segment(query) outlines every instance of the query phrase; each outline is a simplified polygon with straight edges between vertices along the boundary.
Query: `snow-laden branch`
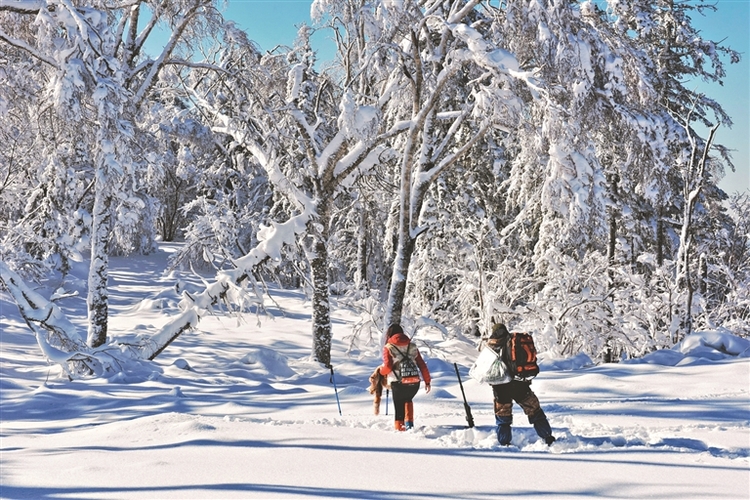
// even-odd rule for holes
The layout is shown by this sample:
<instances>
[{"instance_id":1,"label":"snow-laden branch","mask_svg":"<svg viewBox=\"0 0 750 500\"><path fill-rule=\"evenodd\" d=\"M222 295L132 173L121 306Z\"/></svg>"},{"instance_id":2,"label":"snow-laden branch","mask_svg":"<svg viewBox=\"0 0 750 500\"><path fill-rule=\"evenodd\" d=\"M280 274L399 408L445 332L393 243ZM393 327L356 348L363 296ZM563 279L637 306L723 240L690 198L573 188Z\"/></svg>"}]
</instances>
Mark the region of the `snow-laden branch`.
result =
<instances>
[{"instance_id":1,"label":"snow-laden branch","mask_svg":"<svg viewBox=\"0 0 750 500\"><path fill-rule=\"evenodd\" d=\"M90 26L87 20L81 15L79 13L76 7L68 0L58 0L66 9L69 17L74 22L79 34L79 40L84 43L85 43L96 53L97 57L101 56L101 50L98 50L93 46L92 41L93 35L99 36L96 30L91 30L93 33L89 31Z\"/></svg>"},{"instance_id":2,"label":"snow-laden branch","mask_svg":"<svg viewBox=\"0 0 750 500\"><path fill-rule=\"evenodd\" d=\"M231 270L225 270L218 273L214 282L207 284L203 292L191 294L184 291L180 306L186 313L192 310L196 311L194 316L183 314L180 319L172 322L163 335L168 337L179 330L185 322L190 322L194 327L203 311L210 310L216 305L229 299L239 302L244 294L242 287L243 282L251 277L256 267L267 260L279 261L281 257L281 250L284 245L293 245L296 241L296 236L305 232L307 225L317 213L311 208L306 211L291 218L283 223L271 222L270 226L262 227L257 236L259 241L258 245L245 255L233 261L235 268Z\"/></svg>"},{"instance_id":3,"label":"snow-laden branch","mask_svg":"<svg viewBox=\"0 0 750 500\"><path fill-rule=\"evenodd\" d=\"M471 139L465 143L458 149L445 157L434 167L427 171L417 173L413 180L413 186L411 190L410 205L411 221L418 220L418 218L414 216L417 208L422 206L421 199L426 188L440 176L445 170L449 168L465 155L485 134L492 124L488 121L485 121ZM426 228L418 225L410 224L410 234L412 238L415 238L424 232Z\"/></svg>"},{"instance_id":4,"label":"snow-laden branch","mask_svg":"<svg viewBox=\"0 0 750 500\"><path fill-rule=\"evenodd\" d=\"M441 92L449 80L451 75L458 71L460 65L456 64L440 72L437 83L434 90L427 101L421 108L414 119L410 123L410 127L404 147L404 151L401 162L401 173L400 210L402 214L406 216L406 220L401 222L407 233L411 233L414 227L413 218L415 214L415 207L421 203L422 193L420 189L413 189L412 168L418 145L418 136L425 131L425 126L434 107L437 103Z\"/></svg>"},{"instance_id":5,"label":"snow-laden branch","mask_svg":"<svg viewBox=\"0 0 750 500\"><path fill-rule=\"evenodd\" d=\"M382 109L396 96L401 88L401 71L393 71L386 82L381 89L377 104L378 108Z\"/></svg>"},{"instance_id":6,"label":"snow-laden branch","mask_svg":"<svg viewBox=\"0 0 750 500\"><path fill-rule=\"evenodd\" d=\"M519 63L513 54L501 48L490 45L484 39L483 35L477 30L466 24L459 24L453 27L452 31L455 36L466 44L466 51L458 50L454 51L457 57L466 58L471 58L475 63L481 67L506 73L509 71L519 71Z\"/></svg>"},{"instance_id":7,"label":"snow-laden branch","mask_svg":"<svg viewBox=\"0 0 750 500\"><path fill-rule=\"evenodd\" d=\"M465 118L468 113L464 112L459 112L454 118L453 122L446 133L441 142L435 149L430 162L433 163L440 157L459 129ZM438 119L441 115L445 116L448 113L438 114Z\"/></svg>"},{"instance_id":8,"label":"snow-laden branch","mask_svg":"<svg viewBox=\"0 0 750 500\"><path fill-rule=\"evenodd\" d=\"M374 139L368 142L360 141L345 154L335 165L335 169L333 173L334 179L334 183L337 185L343 184L348 176L355 170L359 168L368 163L372 165L374 163L368 161L381 145L397 135L408 130L412 123L410 120L405 120L394 123L389 130L379 135Z\"/></svg>"},{"instance_id":9,"label":"snow-laden branch","mask_svg":"<svg viewBox=\"0 0 750 500\"><path fill-rule=\"evenodd\" d=\"M4 262L0 262L0 280L8 290L18 306L20 313L35 336L38 345L43 354L50 362L60 365L67 375L71 378L81 375L87 375L94 372L94 367L102 364L95 361L95 355L87 345L82 340L75 327L65 316L56 304L51 302L32 290L16 273L10 270Z\"/></svg>"},{"instance_id":10,"label":"snow-laden branch","mask_svg":"<svg viewBox=\"0 0 750 500\"><path fill-rule=\"evenodd\" d=\"M35 58L57 69L60 69L59 64L54 60L40 53L33 47L21 40L16 39L8 35L5 31L0 28L0 39L8 44L25 51Z\"/></svg>"},{"instance_id":11,"label":"snow-laden branch","mask_svg":"<svg viewBox=\"0 0 750 500\"><path fill-rule=\"evenodd\" d=\"M317 173L320 178L324 178L327 172L330 168L331 159L337 157L342 149L347 138L343 130L339 130L319 155L315 159L317 166ZM308 130L306 137L306 142L310 141L314 144L314 136L310 135Z\"/></svg>"},{"instance_id":12,"label":"snow-laden branch","mask_svg":"<svg viewBox=\"0 0 750 500\"><path fill-rule=\"evenodd\" d=\"M485 41L482 34L471 26L464 24L459 24L452 27L452 34L466 43L466 49L455 50L452 54L457 59L471 60L480 67L484 68L497 75L505 75L524 82L535 97L544 93L544 89L538 83L534 72L521 70L517 59L513 54L501 48L493 46Z\"/></svg>"},{"instance_id":13,"label":"snow-laden branch","mask_svg":"<svg viewBox=\"0 0 750 500\"><path fill-rule=\"evenodd\" d=\"M14 272L10 270L4 262L0 262L0 278L7 288L18 306L22 315L29 326L36 332L36 328L31 325L41 325L53 335L62 348L69 352L86 351L87 347L76 330L75 326L67 319L57 305L49 301L34 291Z\"/></svg>"},{"instance_id":14,"label":"snow-laden branch","mask_svg":"<svg viewBox=\"0 0 750 500\"><path fill-rule=\"evenodd\" d=\"M250 152L266 173L272 185L276 188L288 194L290 199L300 211L304 212L314 207L314 201L294 185L281 170L278 157L275 151L268 152L245 130L239 127L236 121L221 113L214 111L208 103L199 96L194 93L190 96L195 103L213 114L214 118L222 124L213 126L212 131L229 136L238 144Z\"/></svg>"},{"instance_id":15,"label":"snow-laden branch","mask_svg":"<svg viewBox=\"0 0 750 500\"><path fill-rule=\"evenodd\" d=\"M153 360L181 334L195 327L201 319L196 308L190 308L168 323L159 330L159 332L148 338L142 340L140 347L140 351L143 359Z\"/></svg>"},{"instance_id":16,"label":"snow-laden branch","mask_svg":"<svg viewBox=\"0 0 750 500\"><path fill-rule=\"evenodd\" d=\"M111 54L118 54L121 45L124 39L124 31L129 20L135 19L137 24L138 5L137 4L130 6L128 13L123 12L116 26L114 33L114 46ZM128 66L132 63L128 59L126 63Z\"/></svg>"},{"instance_id":17,"label":"snow-laden branch","mask_svg":"<svg viewBox=\"0 0 750 500\"><path fill-rule=\"evenodd\" d=\"M202 62L196 62L181 58L171 58L164 61L164 66L171 65L181 66L196 69L205 69L210 70L217 73L221 73L229 75L232 73L226 69L222 67L212 63Z\"/></svg>"},{"instance_id":18,"label":"snow-laden branch","mask_svg":"<svg viewBox=\"0 0 750 500\"><path fill-rule=\"evenodd\" d=\"M139 89L135 94L133 100L136 107L137 107L154 84L162 68L171 55L184 32L197 14L199 10L204 4L202 0L197 0L187 11L183 13L181 22L176 26L162 52L151 66L149 72L142 83Z\"/></svg>"},{"instance_id":19,"label":"snow-laden branch","mask_svg":"<svg viewBox=\"0 0 750 500\"><path fill-rule=\"evenodd\" d=\"M84 343L73 324L67 319L58 306L32 290L17 273L10 270L5 263L0 262L0 280L8 290L18 306L22 316L34 334L41 351L48 361L59 365L70 378L116 373L115 364L122 365L133 359L153 359L181 333L195 326L199 319L197 311L193 309L184 312L165 326L156 334L150 338L142 339L142 343L124 349L116 344L93 349Z\"/></svg>"},{"instance_id":20,"label":"snow-laden branch","mask_svg":"<svg viewBox=\"0 0 750 500\"><path fill-rule=\"evenodd\" d=\"M483 0L470 0L464 7L456 11L451 12L447 20L448 24L455 24L460 22Z\"/></svg>"},{"instance_id":21,"label":"snow-laden branch","mask_svg":"<svg viewBox=\"0 0 750 500\"><path fill-rule=\"evenodd\" d=\"M481 125L478 131L474 134L470 140L465 143L457 150L446 156L439 162L437 166L428 172L430 174L429 182L434 182L441 173L454 164L457 160L461 158L480 140L489 129L491 125L491 121L484 121Z\"/></svg>"},{"instance_id":22,"label":"snow-laden branch","mask_svg":"<svg viewBox=\"0 0 750 500\"><path fill-rule=\"evenodd\" d=\"M181 303L182 310L189 310L196 307L200 310L208 310L231 295L239 299L242 294L242 283L251 276L256 267L267 260L277 261L281 259L282 246L295 244L297 235L305 232L309 222L317 216L315 201L300 190L282 172L276 152L264 149L250 134L229 117L218 112L213 112L214 117L221 125L213 126L212 130L229 136L238 144L250 152L266 173L272 185L287 195L301 212L282 223L271 221L269 226L262 226L257 235L259 243L245 255L233 261L235 269L220 272L213 283L207 284L205 290L197 294L184 294ZM193 93L192 98L196 104L210 111L210 104ZM176 323L172 328L178 328Z\"/></svg>"},{"instance_id":23,"label":"snow-laden branch","mask_svg":"<svg viewBox=\"0 0 750 500\"><path fill-rule=\"evenodd\" d=\"M290 109L290 114L297 124L300 131L303 136L309 159L313 162L321 156L316 142L314 139L316 134L315 129L317 125L312 125L310 124L302 111L295 107L296 108ZM328 151L327 156L329 156L336 151L334 150L337 145L329 145L332 149ZM343 143L343 138L339 138L338 147Z\"/></svg>"}]
</instances>

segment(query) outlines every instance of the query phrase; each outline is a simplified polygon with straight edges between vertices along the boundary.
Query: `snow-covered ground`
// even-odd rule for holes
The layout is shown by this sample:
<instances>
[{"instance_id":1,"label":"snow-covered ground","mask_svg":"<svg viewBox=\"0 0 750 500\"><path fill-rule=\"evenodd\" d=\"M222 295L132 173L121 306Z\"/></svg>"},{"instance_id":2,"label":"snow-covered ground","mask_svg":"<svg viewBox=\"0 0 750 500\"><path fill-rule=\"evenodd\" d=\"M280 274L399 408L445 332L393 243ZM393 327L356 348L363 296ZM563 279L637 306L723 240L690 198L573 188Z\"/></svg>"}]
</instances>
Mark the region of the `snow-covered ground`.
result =
<instances>
[{"instance_id":1,"label":"snow-covered ground","mask_svg":"<svg viewBox=\"0 0 750 500\"><path fill-rule=\"evenodd\" d=\"M546 361L533 386L559 440L549 448L538 439L517 405L512 447L500 447L494 437L491 392L466 376L476 351L459 341L443 342L440 351L422 351L434 378L433 391L415 398L416 429L401 434L392 430L392 406L386 416L385 395L380 415L374 416L367 378L379 362L379 347L372 346L346 354L355 316L339 307L334 315L333 359L336 389L327 370L310 361L310 307L300 292L276 290L269 304L273 319L246 314L242 321L221 314L203 319L198 330L183 335L152 363L112 379L72 382L59 378L59 368L47 365L8 294L0 293L0 498L378 498L385 499L446 498L603 498L746 499L750 497L750 342L720 333L697 335L679 349L655 353L642 361L590 367L584 358ZM177 300L173 277L162 276L170 245L156 255L134 259L112 259L110 335L124 336L148 332L165 323ZM58 302L83 330L84 281L68 281L65 288L82 294ZM462 398L452 362L458 364L477 427L467 429Z\"/></svg>"}]
</instances>

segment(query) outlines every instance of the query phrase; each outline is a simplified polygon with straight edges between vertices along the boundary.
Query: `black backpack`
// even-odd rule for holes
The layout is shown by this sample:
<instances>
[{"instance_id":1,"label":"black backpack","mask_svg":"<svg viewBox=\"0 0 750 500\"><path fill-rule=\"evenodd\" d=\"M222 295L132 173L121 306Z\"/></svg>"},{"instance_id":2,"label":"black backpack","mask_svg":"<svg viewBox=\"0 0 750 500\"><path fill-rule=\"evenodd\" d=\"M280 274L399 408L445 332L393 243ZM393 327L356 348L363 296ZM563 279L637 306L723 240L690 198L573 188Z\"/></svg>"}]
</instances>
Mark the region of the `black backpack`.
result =
<instances>
[{"instance_id":1,"label":"black backpack","mask_svg":"<svg viewBox=\"0 0 750 500\"><path fill-rule=\"evenodd\" d=\"M520 380L529 380L535 377L539 372L539 367L537 363L537 352L531 335L527 333L517 332L512 332L507 340L506 349L506 362L510 372L515 379Z\"/></svg>"}]
</instances>

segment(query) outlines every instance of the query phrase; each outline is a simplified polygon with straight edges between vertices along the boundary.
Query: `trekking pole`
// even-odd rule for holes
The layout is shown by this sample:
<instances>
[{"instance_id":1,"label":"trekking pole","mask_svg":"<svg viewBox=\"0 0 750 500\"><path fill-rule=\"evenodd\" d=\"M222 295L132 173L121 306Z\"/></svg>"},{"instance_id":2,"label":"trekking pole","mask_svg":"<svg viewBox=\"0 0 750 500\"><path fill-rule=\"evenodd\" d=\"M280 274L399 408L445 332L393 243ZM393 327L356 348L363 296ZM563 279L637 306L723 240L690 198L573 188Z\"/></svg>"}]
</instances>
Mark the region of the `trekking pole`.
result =
<instances>
[{"instance_id":1,"label":"trekking pole","mask_svg":"<svg viewBox=\"0 0 750 500\"><path fill-rule=\"evenodd\" d=\"M474 422L470 407L467 401L462 383L457 364L454 362L454 366L463 398L464 406L466 414L466 418L469 428L474 428Z\"/></svg>"},{"instance_id":2,"label":"trekking pole","mask_svg":"<svg viewBox=\"0 0 750 500\"><path fill-rule=\"evenodd\" d=\"M339 415L341 416L342 414L339 398L336 384L335 379L334 372L332 364L329 365L331 376L330 380L333 384L335 392Z\"/></svg>"},{"instance_id":3,"label":"trekking pole","mask_svg":"<svg viewBox=\"0 0 750 500\"><path fill-rule=\"evenodd\" d=\"M386 410L385 414L386 416L388 415L389 397L389 390L387 387L386 392Z\"/></svg>"}]
</instances>

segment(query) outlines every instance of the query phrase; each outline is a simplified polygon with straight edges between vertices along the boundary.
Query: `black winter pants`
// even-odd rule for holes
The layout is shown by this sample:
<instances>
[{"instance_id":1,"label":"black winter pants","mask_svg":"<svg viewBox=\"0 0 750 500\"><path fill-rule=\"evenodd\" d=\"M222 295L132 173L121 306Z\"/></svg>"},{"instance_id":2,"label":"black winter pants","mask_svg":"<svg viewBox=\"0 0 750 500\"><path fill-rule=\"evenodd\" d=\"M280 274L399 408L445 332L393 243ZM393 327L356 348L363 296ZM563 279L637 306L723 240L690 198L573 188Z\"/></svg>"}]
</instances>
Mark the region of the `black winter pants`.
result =
<instances>
[{"instance_id":1,"label":"black winter pants","mask_svg":"<svg viewBox=\"0 0 750 500\"><path fill-rule=\"evenodd\" d=\"M420 383L408 384L402 384L399 382L391 382L391 388L393 397L395 421L404 421L405 417L405 404L412 401L414 397L417 393L420 387Z\"/></svg>"}]
</instances>

